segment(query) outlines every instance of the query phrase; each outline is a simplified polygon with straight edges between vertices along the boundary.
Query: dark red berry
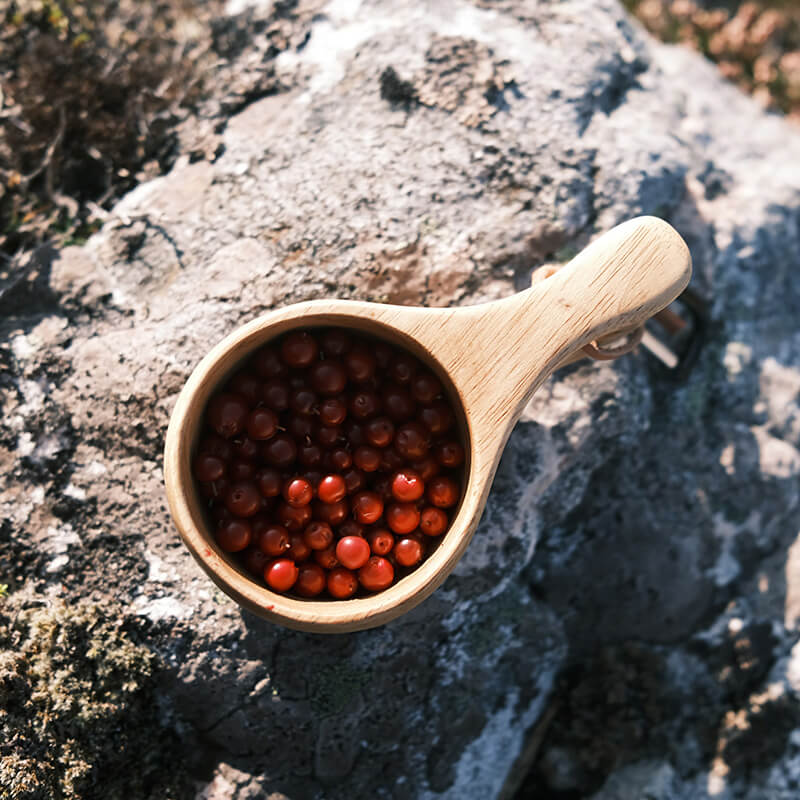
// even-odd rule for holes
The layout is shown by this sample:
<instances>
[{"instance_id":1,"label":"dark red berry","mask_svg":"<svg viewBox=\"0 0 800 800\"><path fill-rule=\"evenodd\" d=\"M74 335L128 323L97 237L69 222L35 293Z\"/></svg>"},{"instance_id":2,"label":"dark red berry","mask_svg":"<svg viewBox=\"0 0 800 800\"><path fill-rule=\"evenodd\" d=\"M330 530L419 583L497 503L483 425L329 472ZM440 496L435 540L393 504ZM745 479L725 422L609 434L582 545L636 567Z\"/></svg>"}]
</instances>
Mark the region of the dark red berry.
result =
<instances>
[{"instance_id":1,"label":"dark red berry","mask_svg":"<svg viewBox=\"0 0 800 800\"><path fill-rule=\"evenodd\" d=\"M384 506L383 501L375 492L365 491L355 495L352 500L352 508L356 520L363 524L371 524L377 522L383 513Z\"/></svg>"},{"instance_id":2,"label":"dark red berry","mask_svg":"<svg viewBox=\"0 0 800 800\"><path fill-rule=\"evenodd\" d=\"M379 467L381 460L381 451L373 447L367 446L361 446L356 448L353 454L353 460L356 467L365 472L375 472Z\"/></svg>"},{"instance_id":3,"label":"dark red berry","mask_svg":"<svg viewBox=\"0 0 800 800\"><path fill-rule=\"evenodd\" d=\"M244 564L246 568L250 573L259 577L263 576L264 570L269 560L269 556L257 548L250 547L245 551L244 558Z\"/></svg>"},{"instance_id":4,"label":"dark red berry","mask_svg":"<svg viewBox=\"0 0 800 800\"><path fill-rule=\"evenodd\" d=\"M233 455L233 448L230 442L226 439L218 434L212 433L204 437L201 441L198 449L199 453L215 456L223 461L227 461L231 459Z\"/></svg>"},{"instance_id":5,"label":"dark red berry","mask_svg":"<svg viewBox=\"0 0 800 800\"><path fill-rule=\"evenodd\" d=\"M330 525L324 522L312 521L305 529L303 535L305 543L313 550L323 550L332 544L334 537L333 531Z\"/></svg>"},{"instance_id":6,"label":"dark red berry","mask_svg":"<svg viewBox=\"0 0 800 800\"><path fill-rule=\"evenodd\" d=\"M260 450L260 444L251 438L246 436L242 437L238 437L232 441L234 456L240 459L252 461L258 457Z\"/></svg>"},{"instance_id":7,"label":"dark red berry","mask_svg":"<svg viewBox=\"0 0 800 800\"><path fill-rule=\"evenodd\" d=\"M235 436L243 430L249 409L247 402L241 395L225 392L215 396L208 405L207 418L211 426L218 434L228 438Z\"/></svg>"},{"instance_id":8,"label":"dark red berry","mask_svg":"<svg viewBox=\"0 0 800 800\"><path fill-rule=\"evenodd\" d=\"M336 599L346 599L353 596L356 592L358 588L358 579L354 573L342 567L336 567L330 571L327 577L327 589L329 594Z\"/></svg>"},{"instance_id":9,"label":"dark red berry","mask_svg":"<svg viewBox=\"0 0 800 800\"><path fill-rule=\"evenodd\" d=\"M417 361L412 357L406 354L399 353L390 364L388 372L391 378L401 384L408 384L416 372L418 367Z\"/></svg>"},{"instance_id":10,"label":"dark red berry","mask_svg":"<svg viewBox=\"0 0 800 800\"><path fill-rule=\"evenodd\" d=\"M320 482L317 492L319 499L324 503L334 503L344 498L347 492L344 478L340 475L327 475Z\"/></svg>"},{"instance_id":11,"label":"dark red berry","mask_svg":"<svg viewBox=\"0 0 800 800\"><path fill-rule=\"evenodd\" d=\"M448 468L455 468L460 466L464 463L465 455L464 449L458 442L452 441L448 441L439 444L435 449L434 455L439 464Z\"/></svg>"},{"instance_id":12,"label":"dark red berry","mask_svg":"<svg viewBox=\"0 0 800 800\"><path fill-rule=\"evenodd\" d=\"M356 383L363 383L371 379L375 375L376 361L374 355L363 345L356 345L344 356L344 365L350 379Z\"/></svg>"},{"instance_id":13,"label":"dark red berry","mask_svg":"<svg viewBox=\"0 0 800 800\"><path fill-rule=\"evenodd\" d=\"M338 526L337 531L339 538L347 536L364 536L365 527L354 519L350 518L345 520Z\"/></svg>"},{"instance_id":14,"label":"dark red berry","mask_svg":"<svg viewBox=\"0 0 800 800\"><path fill-rule=\"evenodd\" d=\"M290 548L290 543L289 532L284 526L273 524L264 528L259 534L257 540L258 547L267 555L273 557L277 557L282 555Z\"/></svg>"},{"instance_id":15,"label":"dark red berry","mask_svg":"<svg viewBox=\"0 0 800 800\"><path fill-rule=\"evenodd\" d=\"M250 461L236 460L229 465L228 474L228 478L233 482L244 481L248 481L254 478L256 472L255 465Z\"/></svg>"},{"instance_id":16,"label":"dark red berry","mask_svg":"<svg viewBox=\"0 0 800 800\"><path fill-rule=\"evenodd\" d=\"M371 351L375 358L378 367L383 370L387 369L393 357L395 352L391 346L381 341L375 341L371 343Z\"/></svg>"},{"instance_id":17,"label":"dark red berry","mask_svg":"<svg viewBox=\"0 0 800 800\"><path fill-rule=\"evenodd\" d=\"M326 522L332 526L338 526L346 519L349 512L349 505L346 499L331 503L318 502L314 504L313 511L314 518Z\"/></svg>"},{"instance_id":18,"label":"dark red berry","mask_svg":"<svg viewBox=\"0 0 800 800\"><path fill-rule=\"evenodd\" d=\"M360 584L368 591L380 591L388 587L392 582L394 578L394 570L390 562L385 558L378 556L371 556L367 562L358 572L358 579Z\"/></svg>"},{"instance_id":19,"label":"dark red berry","mask_svg":"<svg viewBox=\"0 0 800 800\"><path fill-rule=\"evenodd\" d=\"M322 464L323 457L323 451L319 445L311 443L312 444L301 444L298 449L298 460L304 467L316 467Z\"/></svg>"},{"instance_id":20,"label":"dark red berry","mask_svg":"<svg viewBox=\"0 0 800 800\"><path fill-rule=\"evenodd\" d=\"M405 458L414 461L421 460L427 455L429 447L429 432L423 425L417 422L408 422L401 426L398 430L394 440L394 445L399 454Z\"/></svg>"},{"instance_id":21,"label":"dark red berry","mask_svg":"<svg viewBox=\"0 0 800 800\"><path fill-rule=\"evenodd\" d=\"M420 520L420 513L414 503L392 503L386 510L386 521L390 529L397 534L406 534L412 532L418 527Z\"/></svg>"},{"instance_id":22,"label":"dark red berry","mask_svg":"<svg viewBox=\"0 0 800 800\"><path fill-rule=\"evenodd\" d=\"M382 472L393 472L403 466L404 460L402 456L398 453L394 447L386 447L381 452L381 459L379 469Z\"/></svg>"},{"instance_id":23,"label":"dark red berry","mask_svg":"<svg viewBox=\"0 0 800 800\"><path fill-rule=\"evenodd\" d=\"M394 537L390 531L384 528L378 528L372 530L367 534L366 538L370 546L372 553L379 556L383 556L387 554L393 549L395 542Z\"/></svg>"},{"instance_id":24,"label":"dark red berry","mask_svg":"<svg viewBox=\"0 0 800 800\"><path fill-rule=\"evenodd\" d=\"M261 382L257 376L248 372L238 372L232 379L229 385L230 391L243 397L251 407L255 406L260 399L261 391Z\"/></svg>"},{"instance_id":25,"label":"dark red berry","mask_svg":"<svg viewBox=\"0 0 800 800\"><path fill-rule=\"evenodd\" d=\"M330 467L334 470L342 471L347 469L352 466L352 456L349 451L342 449L335 449L329 455Z\"/></svg>"},{"instance_id":26,"label":"dark red berry","mask_svg":"<svg viewBox=\"0 0 800 800\"><path fill-rule=\"evenodd\" d=\"M342 433L340 427L328 427L324 426L319 426L314 429L314 437L317 443L324 449L328 449L342 443Z\"/></svg>"},{"instance_id":27,"label":"dark red berry","mask_svg":"<svg viewBox=\"0 0 800 800\"><path fill-rule=\"evenodd\" d=\"M414 566L420 562L424 554L423 546L418 539L410 537L405 537L398 540L394 546L392 553L398 564L405 567L410 567Z\"/></svg>"},{"instance_id":28,"label":"dark red berry","mask_svg":"<svg viewBox=\"0 0 800 800\"><path fill-rule=\"evenodd\" d=\"M435 401L434 403L421 409L419 413L419 420L435 435L440 435L446 432L452 427L454 420L453 415L450 409L444 401Z\"/></svg>"},{"instance_id":29,"label":"dark red berry","mask_svg":"<svg viewBox=\"0 0 800 800\"><path fill-rule=\"evenodd\" d=\"M283 489L283 496L287 503L294 507L306 506L310 503L313 497L313 490L309 482L301 478L295 478L285 483Z\"/></svg>"},{"instance_id":30,"label":"dark red berry","mask_svg":"<svg viewBox=\"0 0 800 800\"><path fill-rule=\"evenodd\" d=\"M247 520L232 518L220 524L215 533L215 538L220 548L227 552L238 552L245 549L250 543L252 534L250 525Z\"/></svg>"},{"instance_id":31,"label":"dark red berry","mask_svg":"<svg viewBox=\"0 0 800 800\"><path fill-rule=\"evenodd\" d=\"M316 563L310 561L300 565L298 569L298 577L292 588L298 594L304 597L313 597L319 594L325 589L326 583L326 575L324 570Z\"/></svg>"},{"instance_id":32,"label":"dark red berry","mask_svg":"<svg viewBox=\"0 0 800 800\"><path fill-rule=\"evenodd\" d=\"M329 397L322 401L319 410L320 421L327 426L336 426L342 424L346 418L347 414L347 405L345 401L342 397Z\"/></svg>"},{"instance_id":33,"label":"dark red berry","mask_svg":"<svg viewBox=\"0 0 800 800\"><path fill-rule=\"evenodd\" d=\"M317 358L318 348L316 341L309 333L302 331L296 331L287 335L283 340L281 344L281 357L285 364L292 368L302 368L307 367Z\"/></svg>"},{"instance_id":34,"label":"dark red berry","mask_svg":"<svg viewBox=\"0 0 800 800\"><path fill-rule=\"evenodd\" d=\"M298 579L299 571L297 565L291 560L287 558L282 558L274 560L268 564L264 571L264 581L273 589L280 592L285 592L292 588Z\"/></svg>"},{"instance_id":35,"label":"dark red berry","mask_svg":"<svg viewBox=\"0 0 800 800\"><path fill-rule=\"evenodd\" d=\"M439 508L428 506L421 511L419 527L422 532L429 536L438 536L445 532L448 522L448 518L445 512Z\"/></svg>"},{"instance_id":36,"label":"dark red berry","mask_svg":"<svg viewBox=\"0 0 800 800\"><path fill-rule=\"evenodd\" d=\"M376 393L368 390L356 392L351 398L349 405L349 413L356 419L361 420L365 420L377 414L380 409L380 399Z\"/></svg>"},{"instance_id":37,"label":"dark red berry","mask_svg":"<svg viewBox=\"0 0 800 800\"><path fill-rule=\"evenodd\" d=\"M278 434L263 444L262 453L267 462L277 467L282 468L288 467L295 461L297 454L297 447L293 439L285 434Z\"/></svg>"},{"instance_id":38,"label":"dark red berry","mask_svg":"<svg viewBox=\"0 0 800 800\"><path fill-rule=\"evenodd\" d=\"M256 372L263 380L267 380L285 375L287 371L286 367L281 361L276 351L270 347L263 347L257 351L253 358L253 366Z\"/></svg>"},{"instance_id":39,"label":"dark red berry","mask_svg":"<svg viewBox=\"0 0 800 800\"><path fill-rule=\"evenodd\" d=\"M367 443L363 427L359 424L352 420L348 420L343 426L343 432L350 447L354 448Z\"/></svg>"},{"instance_id":40,"label":"dark red berry","mask_svg":"<svg viewBox=\"0 0 800 800\"><path fill-rule=\"evenodd\" d=\"M453 506L458 502L459 494L459 488L457 483L451 478L442 475L433 477L427 484L426 495L429 502L433 505L440 508L448 508Z\"/></svg>"},{"instance_id":41,"label":"dark red berry","mask_svg":"<svg viewBox=\"0 0 800 800\"><path fill-rule=\"evenodd\" d=\"M325 569L330 570L340 565L336 556L336 546L332 543L326 548L314 551L313 556L316 562Z\"/></svg>"},{"instance_id":42,"label":"dark red berry","mask_svg":"<svg viewBox=\"0 0 800 800\"><path fill-rule=\"evenodd\" d=\"M306 542L303 533L294 531L289 536L290 546L285 555L293 561L299 563L310 558L313 551Z\"/></svg>"},{"instance_id":43,"label":"dark red berry","mask_svg":"<svg viewBox=\"0 0 800 800\"><path fill-rule=\"evenodd\" d=\"M261 495L255 483L248 481L237 481L229 486L226 490L223 498L225 505L232 514L239 517L250 517L256 514L260 507Z\"/></svg>"},{"instance_id":44,"label":"dark red berry","mask_svg":"<svg viewBox=\"0 0 800 800\"><path fill-rule=\"evenodd\" d=\"M346 354L351 346L351 336L344 331L335 329L331 329L324 332L319 340L326 357L333 358L338 358Z\"/></svg>"},{"instance_id":45,"label":"dark red berry","mask_svg":"<svg viewBox=\"0 0 800 800\"><path fill-rule=\"evenodd\" d=\"M317 395L310 389L305 387L293 390L290 394L290 408L296 413L305 416L313 415L318 409L318 400Z\"/></svg>"},{"instance_id":46,"label":"dark red berry","mask_svg":"<svg viewBox=\"0 0 800 800\"><path fill-rule=\"evenodd\" d=\"M270 408L277 412L285 411L289 406L290 390L288 385L283 378L275 378L264 383L262 389L261 396L265 404Z\"/></svg>"},{"instance_id":47,"label":"dark red berry","mask_svg":"<svg viewBox=\"0 0 800 800\"><path fill-rule=\"evenodd\" d=\"M195 458L194 462L193 471L196 478L200 481L215 481L221 478L225 473L225 463L222 459L212 455L202 453Z\"/></svg>"},{"instance_id":48,"label":"dark red berry","mask_svg":"<svg viewBox=\"0 0 800 800\"><path fill-rule=\"evenodd\" d=\"M364 538L355 536L348 536L339 540L336 546L336 556L339 562L345 567L353 570L358 569L368 562L371 552L369 544Z\"/></svg>"},{"instance_id":49,"label":"dark red berry","mask_svg":"<svg viewBox=\"0 0 800 800\"><path fill-rule=\"evenodd\" d=\"M397 384L387 386L382 395L382 402L384 413L396 422L401 422L407 420L413 416L416 406L409 393L404 388Z\"/></svg>"},{"instance_id":50,"label":"dark red berry","mask_svg":"<svg viewBox=\"0 0 800 800\"><path fill-rule=\"evenodd\" d=\"M277 433L278 427L278 418L275 412L268 408L256 408L247 415L246 426L248 435L251 439L259 441L269 439Z\"/></svg>"},{"instance_id":51,"label":"dark red berry","mask_svg":"<svg viewBox=\"0 0 800 800\"><path fill-rule=\"evenodd\" d=\"M440 466L434 458L428 456L428 457L418 462L413 462L412 465L413 470L418 473L422 480L426 482L436 475L440 472Z\"/></svg>"},{"instance_id":52,"label":"dark red berry","mask_svg":"<svg viewBox=\"0 0 800 800\"><path fill-rule=\"evenodd\" d=\"M436 377L428 372L422 371L415 374L410 383L412 397L419 403L425 406L432 404L442 391L442 386Z\"/></svg>"},{"instance_id":53,"label":"dark red berry","mask_svg":"<svg viewBox=\"0 0 800 800\"><path fill-rule=\"evenodd\" d=\"M342 476L344 478L348 496L362 489L366 484L365 474L358 469L352 468L345 471Z\"/></svg>"},{"instance_id":54,"label":"dark red berry","mask_svg":"<svg viewBox=\"0 0 800 800\"><path fill-rule=\"evenodd\" d=\"M310 441L314 430L315 423L313 417L309 416L293 415L288 418L286 425L287 434L293 438L298 442L306 442Z\"/></svg>"},{"instance_id":55,"label":"dark red berry","mask_svg":"<svg viewBox=\"0 0 800 800\"><path fill-rule=\"evenodd\" d=\"M309 371L310 382L315 391L326 397L334 396L343 391L347 383L347 373L341 362L331 359L316 362Z\"/></svg>"},{"instance_id":56,"label":"dark red berry","mask_svg":"<svg viewBox=\"0 0 800 800\"><path fill-rule=\"evenodd\" d=\"M364 432L367 440L372 446L383 448L391 444L395 431L395 427L391 420L386 417L377 417L368 421L364 426Z\"/></svg>"},{"instance_id":57,"label":"dark red berry","mask_svg":"<svg viewBox=\"0 0 800 800\"><path fill-rule=\"evenodd\" d=\"M255 477L255 481L261 493L264 497L277 497L281 492L283 482L279 472L273 468L266 467L257 471Z\"/></svg>"},{"instance_id":58,"label":"dark red berry","mask_svg":"<svg viewBox=\"0 0 800 800\"><path fill-rule=\"evenodd\" d=\"M230 482L224 477L216 481L210 482L202 482L200 485L201 491L204 497L211 499L221 498L224 494L230 484Z\"/></svg>"},{"instance_id":59,"label":"dark red berry","mask_svg":"<svg viewBox=\"0 0 800 800\"><path fill-rule=\"evenodd\" d=\"M311 520L312 516L311 509L308 505L295 507L283 502L278 505L277 512L277 520L291 532L302 531Z\"/></svg>"}]
</instances>

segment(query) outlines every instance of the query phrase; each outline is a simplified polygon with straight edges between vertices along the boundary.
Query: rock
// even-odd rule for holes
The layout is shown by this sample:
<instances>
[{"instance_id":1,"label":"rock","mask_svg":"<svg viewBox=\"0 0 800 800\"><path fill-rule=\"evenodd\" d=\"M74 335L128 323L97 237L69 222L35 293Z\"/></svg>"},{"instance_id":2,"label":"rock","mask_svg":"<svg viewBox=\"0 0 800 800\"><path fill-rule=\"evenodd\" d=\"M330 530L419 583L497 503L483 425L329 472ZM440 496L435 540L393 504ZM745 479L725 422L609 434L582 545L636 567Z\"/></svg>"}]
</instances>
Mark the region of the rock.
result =
<instances>
[{"instance_id":1,"label":"rock","mask_svg":"<svg viewBox=\"0 0 800 800\"><path fill-rule=\"evenodd\" d=\"M534 767L520 796L545 796L562 786L587 797L789 798L798 792L797 508L800 501L800 281L800 135L783 120L764 114L695 54L656 44L613 2L452 1L431 4L369 0L257 7L280 44L269 48L242 22L230 40L252 90L263 76L271 95L244 88L209 160L180 159L171 173L134 189L82 250L37 251L22 278L1 288L4 427L0 432L2 581L101 602L113 595L163 660L159 686L203 798L473 798L512 797L528 766ZM710 338L686 385L673 386L640 354L613 364L584 364L562 371L536 395L508 444L481 525L467 553L443 587L415 611L379 629L334 638L291 632L254 618L221 595L195 564L169 522L159 462L169 413L188 374L208 349L234 327L277 305L325 296L435 305L475 303L527 286L532 269L566 260L598 233L635 214L659 214L674 223L692 247L696 288L712 299ZM562 765L578 769L571 784Z\"/></svg>"}]
</instances>

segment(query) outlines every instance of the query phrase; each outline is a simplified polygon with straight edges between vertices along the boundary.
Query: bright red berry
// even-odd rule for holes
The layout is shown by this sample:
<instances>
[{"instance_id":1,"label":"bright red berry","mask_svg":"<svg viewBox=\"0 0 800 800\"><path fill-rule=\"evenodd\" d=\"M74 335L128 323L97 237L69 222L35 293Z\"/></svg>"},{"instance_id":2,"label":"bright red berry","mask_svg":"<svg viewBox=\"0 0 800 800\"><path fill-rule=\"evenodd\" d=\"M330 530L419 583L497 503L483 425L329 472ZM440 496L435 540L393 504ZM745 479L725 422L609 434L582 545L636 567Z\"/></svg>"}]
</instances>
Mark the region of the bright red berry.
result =
<instances>
[{"instance_id":1,"label":"bright red berry","mask_svg":"<svg viewBox=\"0 0 800 800\"><path fill-rule=\"evenodd\" d=\"M369 544L364 538L353 536L348 536L339 540L336 547L336 557L343 566L349 569L358 569L368 562L371 553Z\"/></svg>"}]
</instances>

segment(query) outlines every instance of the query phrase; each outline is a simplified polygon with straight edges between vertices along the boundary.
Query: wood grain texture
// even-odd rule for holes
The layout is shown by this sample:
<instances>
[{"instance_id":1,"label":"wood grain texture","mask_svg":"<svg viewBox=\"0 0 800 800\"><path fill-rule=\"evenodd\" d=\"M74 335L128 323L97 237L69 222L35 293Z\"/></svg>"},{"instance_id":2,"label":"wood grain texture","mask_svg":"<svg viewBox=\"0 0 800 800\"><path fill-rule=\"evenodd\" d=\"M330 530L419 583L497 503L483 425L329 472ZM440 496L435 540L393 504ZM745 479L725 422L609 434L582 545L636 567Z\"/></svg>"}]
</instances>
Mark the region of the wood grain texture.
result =
<instances>
[{"instance_id":1,"label":"wood grain texture","mask_svg":"<svg viewBox=\"0 0 800 800\"><path fill-rule=\"evenodd\" d=\"M622 224L597 240L552 277L508 298L474 307L429 309L326 299L293 305L272 312L236 330L212 350L195 369L179 397L167 433L164 464L167 495L173 519L189 549L219 587L247 609L276 622L306 631L345 632L380 625L414 607L439 586L457 563L477 527L505 442L531 395L557 367L569 361L585 344L640 325L675 299L687 285L691 274L691 259L685 243L669 224L654 217L641 217ZM454 406L461 409L460 423L469 451L463 497L442 544L416 570L385 591L370 597L338 601L302 600L279 595L252 580L219 550L209 530L191 473L191 458L209 396L252 351L291 327L346 326L400 343L429 364L443 380Z\"/></svg>"}]
</instances>

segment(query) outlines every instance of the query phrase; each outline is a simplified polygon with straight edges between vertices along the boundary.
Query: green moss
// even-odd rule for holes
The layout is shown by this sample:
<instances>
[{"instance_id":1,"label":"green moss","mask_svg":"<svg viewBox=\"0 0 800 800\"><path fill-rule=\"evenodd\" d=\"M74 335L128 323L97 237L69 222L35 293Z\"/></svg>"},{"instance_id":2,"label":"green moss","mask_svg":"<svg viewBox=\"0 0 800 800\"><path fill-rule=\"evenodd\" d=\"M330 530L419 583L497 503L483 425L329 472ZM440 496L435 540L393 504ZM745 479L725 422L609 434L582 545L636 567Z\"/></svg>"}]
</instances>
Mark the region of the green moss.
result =
<instances>
[{"instance_id":1,"label":"green moss","mask_svg":"<svg viewBox=\"0 0 800 800\"><path fill-rule=\"evenodd\" d=\"M101 607L84 602L70 605L57 601L10 596L0 607L0 800L70 800L139 798L164 800L185 796L186 777L178 767L172 734L159 723L153 689L157 658L145 645L136 642L126 630L122 610L106 603Z\"/></svg>"}]
</instances>

